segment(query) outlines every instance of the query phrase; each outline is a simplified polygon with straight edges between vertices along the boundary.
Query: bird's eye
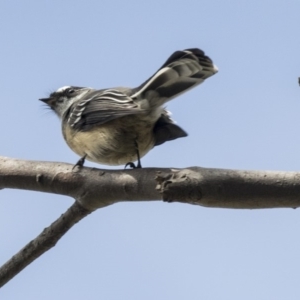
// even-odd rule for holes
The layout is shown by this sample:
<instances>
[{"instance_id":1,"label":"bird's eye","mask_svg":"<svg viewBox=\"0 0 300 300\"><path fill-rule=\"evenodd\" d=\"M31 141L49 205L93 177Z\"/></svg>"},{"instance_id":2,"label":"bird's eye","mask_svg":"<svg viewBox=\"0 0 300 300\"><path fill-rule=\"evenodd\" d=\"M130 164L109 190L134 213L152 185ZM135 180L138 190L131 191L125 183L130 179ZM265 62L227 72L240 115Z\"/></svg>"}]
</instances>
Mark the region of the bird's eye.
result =
<instances>
[{"instance_id":1,"label":"bird's eye","mask_svg":"<svg viewBox=\"0 0 300 300\"><path fill-rule=\"evenodd\" d=\"M76 91L73 89L69 89L68 92L68 94L72 94Z\"/></svg>"}]
</instances>

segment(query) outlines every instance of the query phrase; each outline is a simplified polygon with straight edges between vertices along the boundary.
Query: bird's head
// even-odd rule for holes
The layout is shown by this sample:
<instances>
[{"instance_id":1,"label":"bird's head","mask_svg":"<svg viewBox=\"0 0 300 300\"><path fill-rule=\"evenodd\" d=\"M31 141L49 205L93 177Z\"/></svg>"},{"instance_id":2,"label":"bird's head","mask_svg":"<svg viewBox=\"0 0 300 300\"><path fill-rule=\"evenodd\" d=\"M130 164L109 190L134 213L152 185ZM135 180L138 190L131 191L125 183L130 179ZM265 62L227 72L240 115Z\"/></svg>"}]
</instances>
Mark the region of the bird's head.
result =
<instances>
[{"instance_id":1,"label":"bird's head","mask_svg":"<svg viewBox=\"0 0 300 300\"><path fill-rule=\"evenodd\" d=\"M83 98L91 89L89 88L83 87L69 86L65 86L60 88L54 92L51 93L48 98L44 98L38 99L41 101L47 104L51 109L55 111L57 115L61 118L72 104L77 101Z\"/></svg>"}]
</instances>

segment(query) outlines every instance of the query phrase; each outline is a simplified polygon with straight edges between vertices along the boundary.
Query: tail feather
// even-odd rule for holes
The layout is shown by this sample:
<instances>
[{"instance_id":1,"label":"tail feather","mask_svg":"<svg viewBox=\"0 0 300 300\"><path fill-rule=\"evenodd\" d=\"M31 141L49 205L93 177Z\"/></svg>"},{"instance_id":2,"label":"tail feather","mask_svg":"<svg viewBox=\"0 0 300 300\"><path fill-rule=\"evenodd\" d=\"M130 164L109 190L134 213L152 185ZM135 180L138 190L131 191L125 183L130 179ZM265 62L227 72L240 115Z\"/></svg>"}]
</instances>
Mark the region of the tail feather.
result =
<instances>
[{"instance_id":1,"label":"tail feather","mask_svg":"<svg viewBox=\"0 0 300 300\"><path fill-rule=\"evenodd\" d=\"M159 97L155 97L155 105L161 105L182 93L202 83L207 78L215 74L218 70L209 57L205 55L203 51L199 49L188 49L181 51L177 51L171 55L159 70L150 78L140 86L133 91L132 98L147 98L147 93L155 91Z\"/></svg>"}]
</instances>

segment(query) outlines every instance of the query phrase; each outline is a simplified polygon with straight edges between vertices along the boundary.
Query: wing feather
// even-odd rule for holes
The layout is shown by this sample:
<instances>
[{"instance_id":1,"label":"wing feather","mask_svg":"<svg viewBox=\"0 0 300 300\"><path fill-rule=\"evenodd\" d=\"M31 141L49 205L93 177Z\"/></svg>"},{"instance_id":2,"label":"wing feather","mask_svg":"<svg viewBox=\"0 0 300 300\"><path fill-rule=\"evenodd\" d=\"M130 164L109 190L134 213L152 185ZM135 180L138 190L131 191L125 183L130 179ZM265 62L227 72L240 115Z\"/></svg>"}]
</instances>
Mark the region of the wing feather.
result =
<instances>
[{"instance_id":1,"label":"wing feather","mask_svg":"<svg viewBox=\"0 0 300 300\"><path fill-rule=\"evenodd\" d=\"M129 96L117 90L112 89L108 89L94 95L87 99L78 102L73 104L70 109L68 118L68 122L72 128L76 130L85 131L94 126L98 125L103 124L117 118L123 117L129 115L138 114L143 112L146 110L141 109Z\"/></svg>"}]
</instances>

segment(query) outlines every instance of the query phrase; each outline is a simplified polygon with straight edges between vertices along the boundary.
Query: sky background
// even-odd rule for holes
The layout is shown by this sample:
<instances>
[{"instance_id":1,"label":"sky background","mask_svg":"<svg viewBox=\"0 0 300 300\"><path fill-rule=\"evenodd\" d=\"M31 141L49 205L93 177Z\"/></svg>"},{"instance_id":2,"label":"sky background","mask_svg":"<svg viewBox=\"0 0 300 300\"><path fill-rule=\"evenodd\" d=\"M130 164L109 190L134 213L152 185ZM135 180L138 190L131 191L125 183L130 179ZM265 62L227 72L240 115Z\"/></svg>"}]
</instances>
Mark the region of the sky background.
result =
<instances>
[{"instance_id":1,"label":"sky background","mask_svg":"<svg viewBox=\"0 0 300 300\"><path fill-rule=\"evenodd\" d=\"M220 72L201 85L169 103L168 107L177 123L189 133L188 137L167 143L152 150L142 161L144 167L183 167L198 166L214 168L296 171L300 171L300 88L297 82L300 75L300 0L272 1L221 0L151 1L62 1L0 1L0 67L1 96L0 125L1 131L0 155L23 159L74 163L79 159L64 142L57 117L37 101L63 85L73 85L103 88L118 86L137 86L153 74L175 50L198 47L211 57ZM157 202L120 203L98 210L73 227L52 249L35 261L0 290L0 298L4 300L34 299L104 299L108 300L197 299L254 299L259 300L300 299L300 210L286 209L242 210L208 208L176 203ZM49 194L17 190L0 190L0 264L5 262L58 217L74 202L71 198ZM87 166L107 168L87 162Z\"/></svg>"}]
</instances>

